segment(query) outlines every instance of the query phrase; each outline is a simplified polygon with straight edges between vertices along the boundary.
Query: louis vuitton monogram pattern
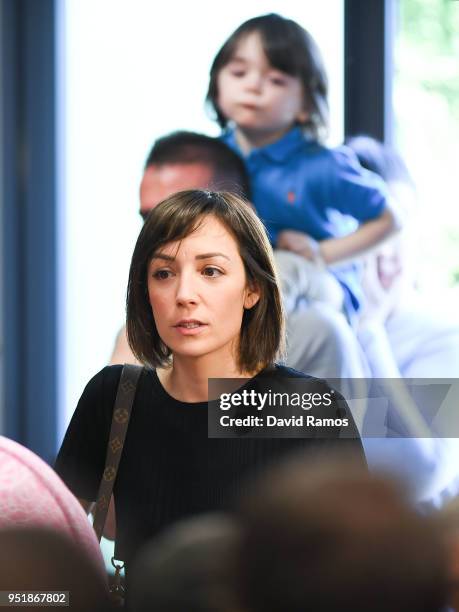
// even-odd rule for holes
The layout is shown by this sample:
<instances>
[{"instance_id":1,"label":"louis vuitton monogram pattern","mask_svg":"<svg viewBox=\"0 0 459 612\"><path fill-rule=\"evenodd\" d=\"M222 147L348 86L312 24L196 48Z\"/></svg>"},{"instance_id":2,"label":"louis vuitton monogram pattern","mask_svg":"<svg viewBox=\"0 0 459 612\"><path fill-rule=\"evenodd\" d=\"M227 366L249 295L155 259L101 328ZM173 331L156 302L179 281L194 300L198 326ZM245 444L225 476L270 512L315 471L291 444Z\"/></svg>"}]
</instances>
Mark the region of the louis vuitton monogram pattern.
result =
<instances>
[{"instance_id":1,"label":"louis vuitton monogram pattern","mask_svg":"<svg viewBox=\"0 0 459 612\"><path fill-rule=\"evenodd\" d=\"M143 368L125 363L122 370L116 396L111 427L107 449L105 467L99 488L93 525L97 537L100 542L115 481L129 422L138 380Z\"/></svg>"},{"instance_id":2,"label":"louis vuitton monogram pattern","mask_svg":"<svg viewBox=\"0 0 459 612\"><path fill-rule=\"evenodd\" d=\"M119 436L115 436L109 443L110 447L113 453L116 454L122 447L123 446Z\"/></svg>"},{"instance_id":3,"label":"louis vuitton monogram pattern","mask_svg":"<svg viewBox=\"0 0 459 612\"><path fill-rule=\"evenodd\" d=\"M108 508L109 502L104 494L98 500L96 504L98 509L103 510L104 508Z\"/></svg>"},{"instance_id":4,"label":"louis vuitton monogram pattern","mask_svg":"<svg viewBox=\"0 0 459 612\"><path fill-rule=\"evenodd\" d=\"M122 424L126 423L130 416L129 411L125 408L121 408L114 411L113 417L116 422L117 423Z\"/></svg>"}]
</instances>

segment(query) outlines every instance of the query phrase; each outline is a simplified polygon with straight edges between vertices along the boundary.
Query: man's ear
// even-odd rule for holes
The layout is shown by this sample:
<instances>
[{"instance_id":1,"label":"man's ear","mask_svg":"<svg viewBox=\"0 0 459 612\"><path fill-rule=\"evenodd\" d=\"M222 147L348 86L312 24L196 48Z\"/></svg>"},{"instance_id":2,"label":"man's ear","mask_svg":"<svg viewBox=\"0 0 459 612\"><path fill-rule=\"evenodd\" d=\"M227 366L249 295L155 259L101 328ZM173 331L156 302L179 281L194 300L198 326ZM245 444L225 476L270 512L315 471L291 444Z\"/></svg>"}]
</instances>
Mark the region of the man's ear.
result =
<instances>
[{"instance_id":1,"label":"man's ear","mask_svg":"<svg viewBox=\"0 0 459 612\"><path fill-rule=\"evenodd\" d=\"M259 301L260 297L260 291L258 285L252 284L247 287L246 291L246 295L244 301L244 309L251 309Z\"/></svg>"}]
</instances>

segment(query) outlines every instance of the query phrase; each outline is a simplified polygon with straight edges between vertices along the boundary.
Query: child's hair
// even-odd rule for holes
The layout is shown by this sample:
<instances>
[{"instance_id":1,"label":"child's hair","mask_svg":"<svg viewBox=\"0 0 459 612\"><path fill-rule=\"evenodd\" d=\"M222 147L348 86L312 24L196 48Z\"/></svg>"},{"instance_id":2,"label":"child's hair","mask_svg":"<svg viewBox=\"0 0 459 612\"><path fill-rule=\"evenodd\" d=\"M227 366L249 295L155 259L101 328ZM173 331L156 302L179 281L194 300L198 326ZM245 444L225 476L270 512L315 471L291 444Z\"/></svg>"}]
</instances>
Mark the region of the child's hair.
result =
<instances>
[{"instance_id":1,"label":"child's hair","mask_svg":"<svg viewBox=\"0 0 459 612\"><path fill-rule=\"evenodd\" d=\"M237 28L220 49L211 65L209 86L206 99L215 112L219 125L224 128L227 123L227 119L222 113L218 106L218 91L217 82L219 73L232 59L241 40L249 34L256 32L260 35L263 49L269 62L272 67L285 73L299 78L302 84L305 98L306 106L309 116L304 126L315 139L321 140L326 136L328 129L328 81L321 54L316 42L308 32L293 20L287 19L277 14L272 13L250 19Z\"/></svg>"}]
</instances>

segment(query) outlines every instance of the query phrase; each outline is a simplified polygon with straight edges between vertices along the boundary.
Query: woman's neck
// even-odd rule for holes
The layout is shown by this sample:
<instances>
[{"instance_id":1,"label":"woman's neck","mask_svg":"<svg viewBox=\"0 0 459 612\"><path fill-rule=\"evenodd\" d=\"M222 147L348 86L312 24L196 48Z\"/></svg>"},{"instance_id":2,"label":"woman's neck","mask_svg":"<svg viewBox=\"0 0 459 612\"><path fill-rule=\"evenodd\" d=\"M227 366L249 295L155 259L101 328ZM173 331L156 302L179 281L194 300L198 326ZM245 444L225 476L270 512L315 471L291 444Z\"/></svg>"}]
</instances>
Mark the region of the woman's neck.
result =
<instances>
[{"instance_id":1,"label":"woman's neck","mask_svg":"<svg viewBox=\"0 0 459 612\"><path fill-rule=\"evenodd\" d=\"M199 359L186 357L174 356L173 363L170 368L158 369L157 372L159 379L165 389L171 396L180 401L187 403L204 402L208 401L208 382L209 378L251 378L258 372L242 372L237 366L233 358L229 358L225 361L220 360L216 361L214 356L204 357Z\"/></svg>"},{"instance_id":2,"label":"woman's neck","mask_svg":"<svg viewBox=\"0 0 459 612\"><path fill-rule=\"evenodd\" d=\"M235 127L235 135L236 141L243 154L247 155L254 149L269 145L281 139L281 138L295 126L292 126L274 131L263 131L245 130L239 127Z\"/></svg>"}]
</instances>

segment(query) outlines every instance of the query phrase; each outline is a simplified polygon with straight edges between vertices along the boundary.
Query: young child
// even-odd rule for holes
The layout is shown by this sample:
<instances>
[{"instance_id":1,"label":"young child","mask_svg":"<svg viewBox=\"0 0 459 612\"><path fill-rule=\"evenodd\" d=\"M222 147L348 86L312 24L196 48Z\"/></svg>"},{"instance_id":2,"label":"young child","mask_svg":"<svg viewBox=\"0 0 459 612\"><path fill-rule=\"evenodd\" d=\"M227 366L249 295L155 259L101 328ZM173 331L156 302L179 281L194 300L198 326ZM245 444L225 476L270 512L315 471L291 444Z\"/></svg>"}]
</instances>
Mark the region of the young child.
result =
<instances>
[{"instance_id":1,"label":"young child","mask_svg":"<svg viewBox=\"0 0 459 612\"><path fill-rule=\"evenodd\" d=\"M312 37L298 24L274 13L247 20L233 33L217 54L211 67L208 99L224 132L223 140L244 158L250 175L254 203L269 232L272 243L278 248L294 252L322 267L334 265L334 273L345 290L345 309L349 319L358 310L360 301L358 270L350 261L380 242L395 229L394 217L387 204L387 195L382 181L359 166L353 154L345 148L329 149L322 144L328 125L327 79L320 53ZM349 216L358 222L358 228L349 232Z\"/></svg>"},{"instance_id":2,"label":"young child","mask_svg":"<svg viewBox=\"0 0 459 612\"><path fill-rule=\"evenodd\" d=\"M274 13L247 20L226 41L213 61L207 98L224 133L223 140L245 160L251 182L252 200L269 233L273 246L301 255L308 273L303 277L319 282L318 268L322 270L322 278L329 277L324 269L331 266L344 291L344 310L357 332L361 292L360 269L355 260L380 243L396 229L395 216L389 207L386 187L381 178L361 167L354 153L346 147L331 149L322 144L328 128L327 78L319 50L309 33L296 23ZM431 491L437 478L436 468L442 469L443 446L438 450L432 438L423 441L429 434L416 406L402 382L387 380L387 390L403 423L402 436L408 431L415 437L396 440L363 439L369 465L377 465L381 458L394 458L390 467L396 471L409 464L407 475L418 489L420 500ZM279 270L283 284L300 293L304 290L291 259L292 266ZM370 340L378 342L378 361L386 362L388 339L373 336L363 344L368 345ZM390 371L378 375L385 378L395 375ZM312 330L297 330L304 336Z\"/></svg>"}]
</instances>

